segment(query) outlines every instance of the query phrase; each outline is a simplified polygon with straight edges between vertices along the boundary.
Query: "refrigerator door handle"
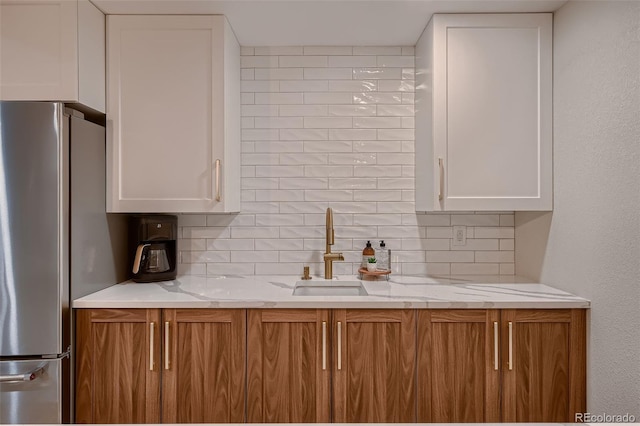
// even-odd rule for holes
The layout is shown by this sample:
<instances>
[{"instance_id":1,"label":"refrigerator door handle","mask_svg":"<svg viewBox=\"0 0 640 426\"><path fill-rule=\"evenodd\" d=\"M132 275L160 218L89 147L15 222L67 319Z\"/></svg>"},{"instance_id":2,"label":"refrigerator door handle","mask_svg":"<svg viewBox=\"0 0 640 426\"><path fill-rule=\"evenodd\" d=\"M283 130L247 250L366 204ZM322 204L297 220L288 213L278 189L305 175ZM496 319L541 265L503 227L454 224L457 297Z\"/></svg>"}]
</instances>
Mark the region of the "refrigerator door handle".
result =
<instances>
[{"instance_id":1,"label":"refrigerator door handle","mask_svg":"<svg viewBox=\"0 0 640 426\"><path fill-rule=\"evenodd\" d=\"M0 383L12 383L29 382L37 379L44 374L45 370L46 364L42 364L34 369L25 373L16 374L10 375L0 375Z\"/></svg>"}]
</instances>

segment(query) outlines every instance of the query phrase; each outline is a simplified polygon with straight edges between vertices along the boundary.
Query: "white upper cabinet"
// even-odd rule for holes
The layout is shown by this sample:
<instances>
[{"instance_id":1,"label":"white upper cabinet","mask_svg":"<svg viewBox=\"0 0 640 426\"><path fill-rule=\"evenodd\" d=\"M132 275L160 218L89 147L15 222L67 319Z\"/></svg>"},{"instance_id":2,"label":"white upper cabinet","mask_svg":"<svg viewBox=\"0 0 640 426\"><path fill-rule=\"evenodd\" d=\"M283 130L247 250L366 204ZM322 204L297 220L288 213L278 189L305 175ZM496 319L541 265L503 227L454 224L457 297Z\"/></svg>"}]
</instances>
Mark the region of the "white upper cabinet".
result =
<instances>
[{"instance_id":1,"label":"white upper cabinet","mask_svg":"<svg viewBox=\"0 0 640 426\"><path fill-rule=\"evenodd\" d=\"M0 0L0 100L60 101L80 103L100 112L105 112L105 18L103 13L87 0Z\"/></svg>"},{"instance_id":2,"label":"white upper cabinet","mask_svg":"<svg viewBox=\"0 0 640 426\"><path fill-rule=\"evenodd\" d=\"M240 62L239 44L224 16L180 16L108 15L107 23L107 210L111 212L238 212L240 207Z\"/></svg>"},{"instance_id":3,"label":"white upper cabinet","mask_svg":"<svg viewBox=\"0 0 640 426\"><path fill-rule=\"evenodd\" d=\"M461 14L457 15L434 15L416 46L416 140L416 211L455 211L552 210L552 14Z\"/></svg>"}]
</instances>

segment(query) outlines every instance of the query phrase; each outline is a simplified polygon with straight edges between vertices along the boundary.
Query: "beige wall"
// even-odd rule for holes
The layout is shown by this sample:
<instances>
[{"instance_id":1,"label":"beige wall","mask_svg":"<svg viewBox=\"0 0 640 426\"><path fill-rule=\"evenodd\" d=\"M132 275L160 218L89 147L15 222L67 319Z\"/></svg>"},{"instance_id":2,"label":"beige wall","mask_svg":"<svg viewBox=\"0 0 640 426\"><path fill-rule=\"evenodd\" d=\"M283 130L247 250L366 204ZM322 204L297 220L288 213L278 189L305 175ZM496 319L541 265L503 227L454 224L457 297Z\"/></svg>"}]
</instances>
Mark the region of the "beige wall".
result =
<instances>
[{"instance_id":1,"label":"beige wall","mask_svg":"<svg viewBox=\"0 0 640 426\"><path fill-rule=\"evenodd\" d=\"M588 1L571 1L556 12L554 19L554 213L516 213L516 272L588 298L592 301L590 320L588 366L588 412L618 414L630 413L640 420L640 2Z\"/></svg>"}]
</instances>

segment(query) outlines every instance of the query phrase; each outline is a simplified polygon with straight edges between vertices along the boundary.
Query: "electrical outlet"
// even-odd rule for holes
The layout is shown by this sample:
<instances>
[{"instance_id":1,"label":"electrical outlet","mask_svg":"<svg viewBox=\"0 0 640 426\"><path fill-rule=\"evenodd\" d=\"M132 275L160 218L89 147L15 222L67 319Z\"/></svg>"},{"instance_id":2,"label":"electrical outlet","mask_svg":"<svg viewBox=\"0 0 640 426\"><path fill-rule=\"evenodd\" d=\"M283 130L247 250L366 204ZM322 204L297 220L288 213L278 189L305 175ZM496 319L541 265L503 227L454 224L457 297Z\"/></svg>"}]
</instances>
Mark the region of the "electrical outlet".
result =
<instances>
[{"instance_id":1,"label":"electrical outlet","mask_svg":"<svg viewBox=\"0 0 640 426\"><path fill-rule=\"evenodd\" d=\"M453 245L456 246L462 246L466 245L466 226L453 226Z\"/></svg>"}]
</instances>

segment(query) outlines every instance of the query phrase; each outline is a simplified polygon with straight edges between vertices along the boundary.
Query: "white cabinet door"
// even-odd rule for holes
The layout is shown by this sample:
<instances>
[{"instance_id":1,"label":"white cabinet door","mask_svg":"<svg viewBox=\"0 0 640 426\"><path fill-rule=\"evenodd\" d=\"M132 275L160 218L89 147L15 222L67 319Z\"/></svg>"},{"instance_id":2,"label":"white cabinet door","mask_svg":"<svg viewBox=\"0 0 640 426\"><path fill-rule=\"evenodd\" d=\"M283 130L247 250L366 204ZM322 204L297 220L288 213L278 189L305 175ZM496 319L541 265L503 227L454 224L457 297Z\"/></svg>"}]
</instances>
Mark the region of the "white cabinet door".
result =
<instances>
[{"instance_id":1,"label":"white cabinet door","mask_svg":"<svg viewBox=\"0 0 640 426\"><path fill-rule=\"evenodd\" d=\"M105 86L104 73L105 26L103 13L87 0L0 0L0 100L21 100L77 102L104 113Z\"/></svg>"},{"instance_id":2,"label":"white cabinet door","mask_svg":"<svg viewBox=\"0 0 640 426\"><path fill-rule=\"evenodd\" d=\"M434 15L416 47L416 210L552 210L552 38L552 14L540 14Z\"/></svg>"},{"instance_id":3,"label":"white cabinet door","mask_svg":"<svg viewBox=\"0 0 640 426\"><path fill-rule=\"evenodd\" d=\"M108 164L107 209L112 212L222 212L239 210L239 47L224 16L114 16L107 18L107 92L107 160Z\"/></svg>"}]
</instances>

